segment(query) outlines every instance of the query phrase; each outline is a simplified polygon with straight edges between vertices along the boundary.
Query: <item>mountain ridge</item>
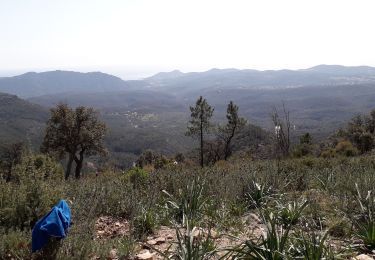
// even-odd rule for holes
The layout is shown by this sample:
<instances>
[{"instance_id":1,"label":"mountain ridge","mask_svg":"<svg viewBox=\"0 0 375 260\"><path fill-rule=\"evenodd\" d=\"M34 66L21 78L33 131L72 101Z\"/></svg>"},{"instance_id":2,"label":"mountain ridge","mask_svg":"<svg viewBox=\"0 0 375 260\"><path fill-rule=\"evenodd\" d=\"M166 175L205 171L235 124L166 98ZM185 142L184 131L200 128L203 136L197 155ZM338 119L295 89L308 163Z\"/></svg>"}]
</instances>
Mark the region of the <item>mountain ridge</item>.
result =
<instances>
[{"instance_id":1,"label":"mountain ridge","mask_svg":"<svg viewBox=\"0 0 375 260\"><path fill-rule=\"evenodd\" d=\"M127 83L118 77L108 74L100 72L90 72L86 73L71 71L54 70L56 71L36 72L28 72L17 76L0 78L0 91L5 93L14 94L20 97L25 98L49 94L55 94L73 91L86 92L115 91L126 89Z\"/></svg>"},{"instance_id":2,"label":"mountain ridge","mask_svg":"<svg viewBox=\"0 0 375 260\"><path fill-rule=\"evenodd\" d=\"M310 68L297 70L268 70L236 69L232 68L220 69L215 68L202 72L189 72L185 73L178 70L167 72L161 72L142 80L125 80L109 74L100 72L90 72L84 73L80 72L59 70L42 72L28 72L17 76L0 78L0 92L13 94L23 98L33 98L41 96L54 95L66 93L73 93L82 94L86 93L123 92L146 90L154 90L178 96L195 95L209 90L238 89L274 89L304 87L350 85L375 83L375 68L368 66L318 65Z\"/></svg>"}]
</instances>

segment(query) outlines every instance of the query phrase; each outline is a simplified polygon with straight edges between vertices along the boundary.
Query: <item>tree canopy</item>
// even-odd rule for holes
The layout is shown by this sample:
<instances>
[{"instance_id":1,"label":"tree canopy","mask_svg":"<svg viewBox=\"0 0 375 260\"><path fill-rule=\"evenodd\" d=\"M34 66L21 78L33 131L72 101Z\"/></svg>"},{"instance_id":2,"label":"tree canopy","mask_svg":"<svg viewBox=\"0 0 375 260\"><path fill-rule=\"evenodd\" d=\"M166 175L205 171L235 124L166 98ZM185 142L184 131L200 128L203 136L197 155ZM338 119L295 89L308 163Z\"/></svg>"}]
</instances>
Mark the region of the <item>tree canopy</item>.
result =
<instances>
[{"instance_id":1,"label":"tree canopy","mask_svg":"<svg viewBox=\"0 0 375 260\"><path fill-rule=\"evenodd\" d=\"M189 122L188 129L186 135L196 137L198 137L200 141L200 164L202 168L204 164L203 156L204 134L209 132L211 125L210 119L211 119L214 110L201 95L196 102L196 105L190 107L191 116L191 120Z\"/></svg>"},{"instance_id":2,"label":"tree canopy","mask_svg":"<svg viewBox=\"0 0 375 260\"><path fill-rule=\"evenodd\" d=\"M98 119L98 114L94 109L81 106L74 109L65 104L60 104L55 108L51 108L51 117L48 121L45 135L41 150L44 152L55 153L61 157L68 153L68 160L65 178L69 178L73 160L76 164L75 175L76 179L80 177L84 156L99 154L104 154L106 151L103 144L103 138L106 132L106 126Z\"/></svg>"}]
</instances>

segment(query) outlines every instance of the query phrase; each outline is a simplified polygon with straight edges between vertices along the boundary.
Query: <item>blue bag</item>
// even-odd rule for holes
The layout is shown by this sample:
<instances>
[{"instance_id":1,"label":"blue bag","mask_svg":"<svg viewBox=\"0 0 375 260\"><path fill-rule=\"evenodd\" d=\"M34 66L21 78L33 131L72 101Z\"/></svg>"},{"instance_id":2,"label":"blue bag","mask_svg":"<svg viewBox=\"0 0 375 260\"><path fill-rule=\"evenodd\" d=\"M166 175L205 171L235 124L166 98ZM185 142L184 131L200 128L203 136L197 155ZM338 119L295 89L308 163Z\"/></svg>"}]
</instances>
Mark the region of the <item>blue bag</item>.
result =
<instances>
[{"instance_id":1,"label":"blue bag","mask_svg":"<svg viewBox=\"0 0 375 260\"><path fill-rule=\"evenodd\" d=\"M71 224L71 212L69 207L65 200L61 200L57 205L53 207L51 211L37 222L34 227L32 231L32 252L35 252L41 249L48 243L49 237L65 238L67 234L67 230Z\"/></svg>"}]
</instances>

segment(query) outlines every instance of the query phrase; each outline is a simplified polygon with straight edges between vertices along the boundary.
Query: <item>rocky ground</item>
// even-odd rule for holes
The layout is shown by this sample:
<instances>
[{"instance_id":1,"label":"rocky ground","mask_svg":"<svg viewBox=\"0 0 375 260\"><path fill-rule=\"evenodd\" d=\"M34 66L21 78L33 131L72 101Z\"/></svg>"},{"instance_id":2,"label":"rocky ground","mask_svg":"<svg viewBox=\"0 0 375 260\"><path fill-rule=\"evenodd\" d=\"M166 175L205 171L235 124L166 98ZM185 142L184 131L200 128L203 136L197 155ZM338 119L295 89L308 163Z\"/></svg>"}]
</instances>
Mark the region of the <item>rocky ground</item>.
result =
<instances>
[{"instance_id":1,"label":"rocky ground","mask_svg":"<svg viewBox=\"0 0 375 260\"><path fill-rule=\"evenodd\" d=\"M213 229L209 231L207 230L198 228L194 230L193 236L199 239L208 235L215 241L215 244L221 253L218 253L216 259L220 258L224 253L224 249L230 247L237 245L246 240L257 240L265 231L265 226L257 215L253 213L249 213L242 218L243 224L246 227L243 232L236 232L236 236L220 233ZM151 260L164 259L163 255L171 255L176 248L176 240L177 242L176 230L174 227L160 226L156 232L145 239L136 243L135 252L131 259L134 260ZM109 239L126 236L130 234L130 227L129 222L125 219L114 218L109 216L103 216L98 218L95 225L96 233L95 239ZM359 254L358 256L350 258L354 260L366 260L375 259L373 255L367 254ZM107 259L114 260L119 259L118 256L117 251L114 247L111 251ZM180 229L183 233L184 229Z\"/></svg>"}]
</instances>

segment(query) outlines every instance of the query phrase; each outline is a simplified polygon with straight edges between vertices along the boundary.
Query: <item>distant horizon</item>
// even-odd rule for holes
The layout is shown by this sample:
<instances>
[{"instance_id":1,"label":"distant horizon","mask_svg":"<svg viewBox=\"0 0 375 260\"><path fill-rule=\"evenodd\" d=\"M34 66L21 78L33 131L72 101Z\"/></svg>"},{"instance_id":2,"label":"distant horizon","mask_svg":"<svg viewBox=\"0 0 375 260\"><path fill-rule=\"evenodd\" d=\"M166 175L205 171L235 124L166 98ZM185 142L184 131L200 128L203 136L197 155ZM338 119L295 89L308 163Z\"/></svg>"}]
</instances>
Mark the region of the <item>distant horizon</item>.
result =
<instances>
[{"instance_id":1,"label":"distant horizon","mask_svg":"<svg viewBox=\"0 0 375 260\"><path fill-rule=\"evenodd\" d=\"M158 72L178 69L182 71L205 71L211 68L252 68L260 70L296 69L311 67L316 64L369 65L375 66L375 56L373 52L375 44L375 35L371 33L375 18L373 14L375 4L373 0L350 1L330 0L281 1L277 0L254 1L242 0L183 0L179 1L169 0L152 1L148 0L108 1L76 0L55 1L39 0L2 0L0 4L0 27L1 37L0 46L0 70L17 73L32 70L38 71L55 69L88 71L97 70L120 76L125 79L143 78Z\"/></svg>"},{"instance_id":2,"label":"distant horizon","mask_svg":"<svg viewBox=\"0 0 375 260\"><path fill-rule=\"evenodd\" d=\"M375 68L375 65L369 65L365 64L359 65L328 64L321 63L312 66L295 68L289 68L285 67L281 68L247 68L225 67L220 68L218 67L214 67L206 69L194 70L190 70L175 68L167 68L158 70L155 68L147 67L143 70L137 66L133 69L127 66L109 67L102 67L98 66L97 68L93 67L65 67L55 68L21 69L0 70L0 77L12 77L21 75L26 73L33 72L39 73L55 71L68 71L84 73L99 72L115 76L120 78L123 80L141 80L145 78L153 76L159 73L166 73L174 71L179 71L183 73L206 72L215 69L224 70L228 69L243 70L272 71L289 70L295 71L310 69L319 66L331 66L354 67L368 67Z\"/></svg>"}]
</instances>

